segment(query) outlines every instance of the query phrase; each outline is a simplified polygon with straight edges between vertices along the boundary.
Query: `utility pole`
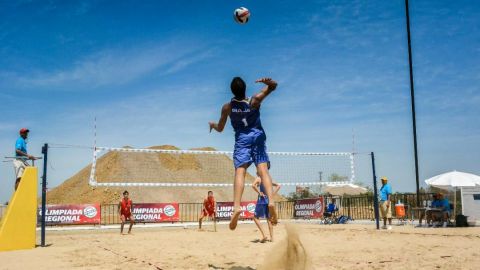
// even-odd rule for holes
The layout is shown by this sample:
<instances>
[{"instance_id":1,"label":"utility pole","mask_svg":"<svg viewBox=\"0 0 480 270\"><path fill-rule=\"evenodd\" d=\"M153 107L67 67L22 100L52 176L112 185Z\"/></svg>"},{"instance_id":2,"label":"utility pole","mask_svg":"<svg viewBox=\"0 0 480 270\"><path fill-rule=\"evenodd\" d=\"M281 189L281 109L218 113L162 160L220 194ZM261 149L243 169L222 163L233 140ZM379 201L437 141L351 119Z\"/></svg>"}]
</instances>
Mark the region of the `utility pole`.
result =
<instances>
[{"instance_id":1,"label":"utility pole","mask_svg":"<svg viewBox=\"0 0 480 270\"><path fill-rule=\"evenodd\" d=\"M413 69L412 54L411 43L410 26L409 5L409 1L405 0L406 22L407 30L408 48L409 70L411 101L412 120L413 128L414 152L415 167L416 185L416 199L417 207L421 206L420 205L419 179L418 158L417 143L416 120L415 103L414 86Z\"/></svg>"}]
</instances>

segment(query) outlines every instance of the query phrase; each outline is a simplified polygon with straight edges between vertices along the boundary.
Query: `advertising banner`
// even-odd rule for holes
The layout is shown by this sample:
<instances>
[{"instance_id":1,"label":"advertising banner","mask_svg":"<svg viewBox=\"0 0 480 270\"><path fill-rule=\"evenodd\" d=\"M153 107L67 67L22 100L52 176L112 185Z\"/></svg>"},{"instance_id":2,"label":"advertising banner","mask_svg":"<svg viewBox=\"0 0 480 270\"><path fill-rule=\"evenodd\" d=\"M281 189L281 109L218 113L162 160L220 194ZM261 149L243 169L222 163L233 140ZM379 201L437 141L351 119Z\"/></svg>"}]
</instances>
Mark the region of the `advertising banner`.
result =
<instances>
[{"instance_id":1,"label":"advertising banner","mask_svg":"<svg viewBox=\"0 0 480 270\"><path fill-rule=\"evenodd\" d=\"M133 211L132 214L136 222L175 222L179 221L179 203L135 203L131 206Z\"/></svg>"},{"instance_id":2,"label":"advertising banner","mask_svg":"<svg viewBox=\"0 0 480 270\"><path fill-rule=\"evenodd\" d=\"M217 218L220 220L229 220L231 217L233 213L233 202L217 202ZM242 214L241 212L240 219L252 219L254 216L256 201L248 201L246 202L241 202Z\"/></svg>"},{"instance_id":3,"label":"advertising banner","mask_svg":"<svg viewBox=\"0 0 480 270\"><path fill-rule=\"evenodd\" d=\"M73 204L71 205L47 205L46 208L46 216L45 214L46 225L71 224L100 224L101 220L101 213L99 204ZM40 223L41 219L41 206L38 209L38 215L37 222Z\"/></svg>"},{"instance_id":4,"label":"advertising banner","mask_svg":"<svg viewBox=\"0 0 480 270\"><path fill-rule=\"evenodd\" d=\"M294 204L294 217L297 218L308 218L306 219L315 218L320 218L323 216L324 208L324 201L323 196L319 198L296 200Z\"/></svg>"}]
</instances>

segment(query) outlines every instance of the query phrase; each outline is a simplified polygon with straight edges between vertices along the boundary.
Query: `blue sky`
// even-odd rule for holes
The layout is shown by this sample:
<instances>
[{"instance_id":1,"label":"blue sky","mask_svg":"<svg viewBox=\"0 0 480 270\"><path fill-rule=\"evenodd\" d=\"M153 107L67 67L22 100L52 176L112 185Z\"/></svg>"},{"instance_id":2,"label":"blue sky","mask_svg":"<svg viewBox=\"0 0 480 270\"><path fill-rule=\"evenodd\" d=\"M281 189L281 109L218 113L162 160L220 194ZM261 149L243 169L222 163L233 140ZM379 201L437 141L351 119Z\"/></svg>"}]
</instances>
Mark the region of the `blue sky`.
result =
<instances>
[{"instance_id":1,"label":"blue sky","mask_svg":"<svg viewBox=\"0 0 480 270\"><path fill-rule=\"evenodd\" d=\"M389 1L304 1L294 4L288 1L0 1L0 152L3 157L12 154L18 129L25 126L31 129L29 151L38 155L43 142L93 145L93 118L98 117L98 145L143 147L170 143L183 148L210 146L229 151L233 144L233 133L230 127L222 134L209 134L207 122L218 118L221 105L230 98L228 85L233 76L243 76L251 93L259 89L253 80L263 76L270 76L279 81L279 88L263 106L262 115L271 151L350 151L354 129L357 151L376 153L378 175L388 175L395 191L414 191L414 176L407 49L403 0ZM480 4L470 1L410 1L416 89L420 174L422 179L453 169L480 174L480 146L480 91ZM92 153L84 149L52 149L50 159L49 187L57 185L90 162ZM0 201L7 201L13 187L13 169L10 163L0 165ZM253 13L248 25L234 24L232 17L233 9L244 5ZM370 171L367 157L360 158L358 171ZM358 179L367 183L371 179Z\"/></svg>"}]
</instances>

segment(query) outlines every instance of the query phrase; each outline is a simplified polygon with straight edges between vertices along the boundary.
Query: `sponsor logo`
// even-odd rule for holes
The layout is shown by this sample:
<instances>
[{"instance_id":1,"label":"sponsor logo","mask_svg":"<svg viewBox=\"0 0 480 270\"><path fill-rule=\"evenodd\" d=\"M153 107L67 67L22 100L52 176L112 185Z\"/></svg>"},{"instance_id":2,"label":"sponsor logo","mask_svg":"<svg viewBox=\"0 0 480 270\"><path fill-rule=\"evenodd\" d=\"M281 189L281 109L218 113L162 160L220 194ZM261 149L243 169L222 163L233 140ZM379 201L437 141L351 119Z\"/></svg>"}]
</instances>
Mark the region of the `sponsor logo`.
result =
<instances>
[{"instance_id":1,"label":"sponsor logo","mask_svg":"<svg viewBox=\"0 0 480 270\"><path fill-rule=\"evenodd\" d=\"M226 219L231 217L233 213L234 208L232 202L218 202L217 205L217 218L222 219ZM240 208L241 206L241 212L240 216L242 219L247 218L252 218L254 214L256 203L254 202L242 202Z\"/></svg>"},{"instance_id":2,"label":"sponsor logo","mask_svg":"<svg viewBox=\"0 0 480 270\"><path fill-rule=\"evenodd\" d=\"M309 199L307 200L299 200L295 202L294 208L295 212L294 213L295 217L320 217L320 215L323 211L324 204L322 200L323 199Z\"/></svg>"},{"instance_id":3,"label":"sponsor logo","mask_svg":"<svg viewBox=\"0 0 480 270\"><path fill-rule=\"evenodd\" d=\"M170 205L166 205L163 210L164 210L164 214L168 216L169 217L171 217L175 215L176 211L174 206Z\"/></svg>"},{"instance_id":4,"label":"sponsor logo","mask_svg":"<svg viewBox=\"0 0 480 270\"><path fill-rule=\"evenodd\" d=\"M254 203L249 203L246 208L248 212L252 213L256 212L255 211L256 204Z\"/></svg>"},{"instance_id":5,"label":"sponsor logo","mask_svg":"<svg viewBox=\"0 0 480 270\"><path fill-rule=\"evenodd\" d=\"M315 204L315 211L318 212L322 212L322 204L320 200L317 200Z\"/></svg>"},{"instance_id":6,"label":"sponsor logo","mask_svg":"<svg viewBox=\"0 0 480 270\"><path fill-rule=\"evenodd\" d=\"M162 208L148 208L144 207L140 208L135 207L133 210L133 213L136 214L160 214L164 212Z\"/></svg>"},{"instance_id":7,"label":"sponsor logo","mask_svg":"<svg viewBox=\"0 0 480 270\"><path fill-rule=\"evenodd\" d=\"M94 218L97 214L97 209L95 207L91 206L88 206L84 208L83 213L86 217L90 218Z\"/></svg>"}]
</instances>

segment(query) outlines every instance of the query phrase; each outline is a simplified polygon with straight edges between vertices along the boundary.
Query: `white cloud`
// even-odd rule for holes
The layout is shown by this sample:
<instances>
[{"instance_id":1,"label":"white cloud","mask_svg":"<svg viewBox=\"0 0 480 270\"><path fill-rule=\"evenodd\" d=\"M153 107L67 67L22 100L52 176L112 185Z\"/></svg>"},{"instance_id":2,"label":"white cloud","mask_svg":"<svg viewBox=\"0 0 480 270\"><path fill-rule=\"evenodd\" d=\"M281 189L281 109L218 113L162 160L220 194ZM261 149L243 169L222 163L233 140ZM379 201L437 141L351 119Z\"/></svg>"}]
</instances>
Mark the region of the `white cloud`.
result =
<instances>
[{"instance_id":1,"label":"white cloud","mask_svg":"<svg viewBox=\"0 0 480 270\"><path fill-rule=\"evenodd\" d=\"M194 63L210 56L208 52L204 52L202 45L193 47L184 41L174 40L166 43L142 45L131 48L126 48L106 49L92 54L81 59L74 63L71 67L64 70L44 71L35 72L23 75L8 73L3 73L2 77L9 79L19 86L24 87L45 87L66 90L74 90L80 86L87 88L96 88L104 86L112 86L125 84L156 71L160 71L160 74L164 74L176 72Z\"/></svg>"}]
</instances>

